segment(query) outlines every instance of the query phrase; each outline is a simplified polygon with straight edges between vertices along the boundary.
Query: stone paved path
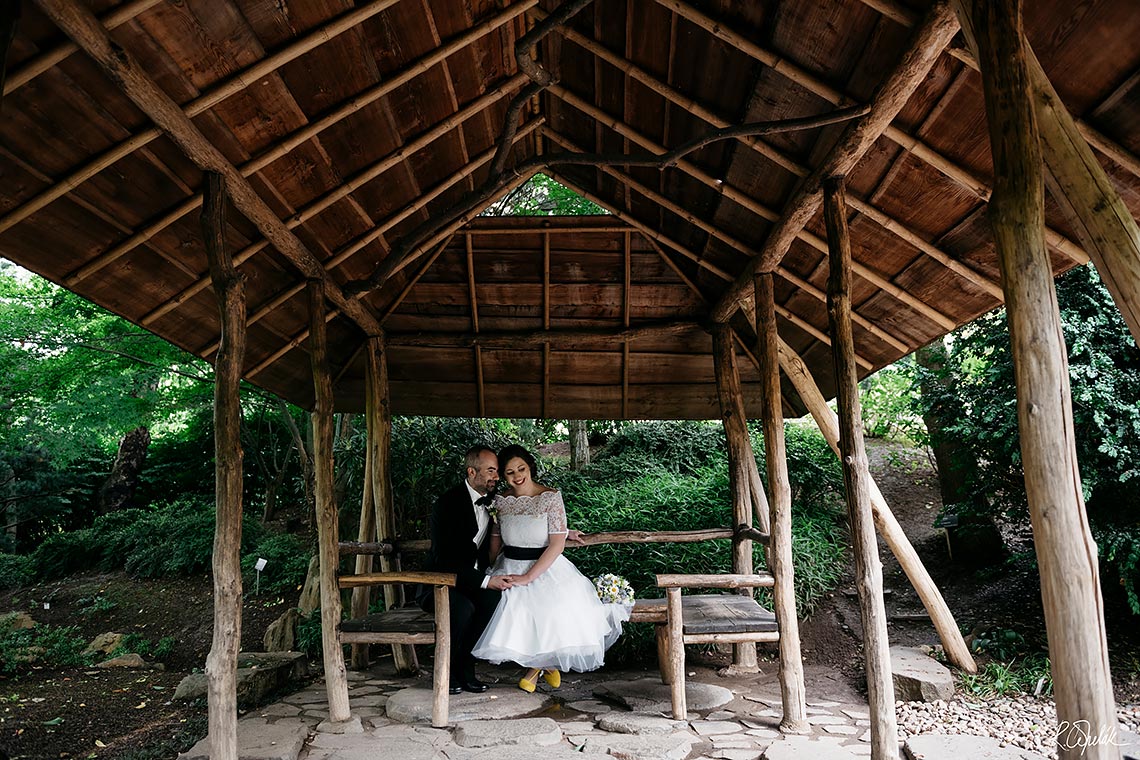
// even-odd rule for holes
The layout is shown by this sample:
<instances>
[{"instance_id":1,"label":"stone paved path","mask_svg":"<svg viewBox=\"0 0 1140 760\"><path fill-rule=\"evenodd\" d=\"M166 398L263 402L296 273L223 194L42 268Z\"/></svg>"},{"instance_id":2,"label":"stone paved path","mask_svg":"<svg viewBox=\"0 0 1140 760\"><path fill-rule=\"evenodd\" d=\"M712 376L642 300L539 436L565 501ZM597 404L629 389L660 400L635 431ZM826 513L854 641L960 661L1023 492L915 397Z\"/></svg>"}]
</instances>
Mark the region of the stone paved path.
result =
<instances>
[{"instance_id":1,"label":"stone paved path","mask_svg":"<svg viewBox=\"0 0 1140 760\"><path fill-rule=\"evenodd\" d=\"M787 760L793 758L843 760L870 757L867 703L829 669L808 667L806 673L810 735L786 737L777 731L781 713L775 666L768 663L760 675L720 678L712 671L697 669L688 681L695 693L690 704L700 706L683 721L674 721L653 690L661 685L655 673L607 670L599 674L564 674L562 687L554 692L541 683L537 694L527 696L516 687L517 671L508 667L480 669L480 677L494 684L488 694L452 697L450 727L446 730L430 728L430 678L399 679L379 670L349 673L352 722L329 727L324 686L322 680L273 704L247 713L238 723L242 760L470 760L581 760L583 754L606 755L627 760ZM180 758L208 760L204 741Z\"/></svg>"}]
</instances>

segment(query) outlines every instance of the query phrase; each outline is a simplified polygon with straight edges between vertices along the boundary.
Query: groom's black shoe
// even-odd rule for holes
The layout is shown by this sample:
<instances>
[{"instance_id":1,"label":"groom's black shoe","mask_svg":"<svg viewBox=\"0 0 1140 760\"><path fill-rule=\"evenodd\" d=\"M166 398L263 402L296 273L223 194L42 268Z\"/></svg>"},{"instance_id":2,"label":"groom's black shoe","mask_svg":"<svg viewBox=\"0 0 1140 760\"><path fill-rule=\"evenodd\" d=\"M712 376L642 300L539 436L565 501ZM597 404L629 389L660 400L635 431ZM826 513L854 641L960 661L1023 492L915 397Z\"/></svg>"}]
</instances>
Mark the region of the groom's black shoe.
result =
<instances>
[{"instance_id":1,"label":"groom's black shoe","mask_svg":"<svg viewBox=\"0 0 1140 760\"><path fill-rule=\"evenodd\" d=\"M460 694L464 690L460 683L452 680L449 684L449 694L454 695Z\"/></svg>"},{"instance_id":2,"label":"groom's black shoe","mask_svg":"<svg viewBox=\"0 0 1140 760\"><path fill-rule=\"evenodd\" d=\"M489 685L486 683L473 676L464 679L460 684L462 690L472 693L481 693L485 692L489 689Z\"/></svg>"}]
</instances>

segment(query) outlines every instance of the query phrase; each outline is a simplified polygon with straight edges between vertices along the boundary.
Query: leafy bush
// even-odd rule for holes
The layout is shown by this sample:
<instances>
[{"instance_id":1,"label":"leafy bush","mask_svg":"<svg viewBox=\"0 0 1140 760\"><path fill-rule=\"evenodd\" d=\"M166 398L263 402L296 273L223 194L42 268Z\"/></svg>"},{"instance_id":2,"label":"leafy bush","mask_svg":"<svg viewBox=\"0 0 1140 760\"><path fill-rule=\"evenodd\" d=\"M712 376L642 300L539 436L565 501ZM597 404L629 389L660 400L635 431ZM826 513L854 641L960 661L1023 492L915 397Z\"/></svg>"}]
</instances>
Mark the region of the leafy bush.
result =
<instances>
[{"instance_id":1,"label":"leafy bush","mask_svg":"<svg viewBox=\"0 0 1140 760\"><path fill-rule=\"evenodd\" d=\"M137 633L130 633L123 637L118 646L110 653L110 657L117 657L128 654L137 654L142 657L157 660L164 660L173 650L175 639L171 637L164 637L157 642L153 642L149 639Z\"/></svg>"},{"instance_id":2,"label":"leafy bush","mask_svg":"<svg viewBox=\"0 0 1140 760\"><path fill-rule=\"evenodd\" d=\"M261 590L267 593L279 593L296 590L304 582L313 549L306 540L291 534L270 534L261 539L252 552L243 556L242 567L246 591L251 590L254 586L256 572L255 563L260 558L267 560L266 570L262 574L260 585Z\"/></svg>"},{"instance_id":3,"label":"leafy bush","mask_svg":"<svg viewBox=\"0 0 1140 760\"><path fill-rule=\"evenodd\" d=\"M88 664L83 653L87 643L80 635L79 627L61 627L37 624L27 629L9 630L5 618L0 618L0 672L11 674L38 665L61 668L74 667Z\"/></svg>"},{"instance_id":4,"label":"leafy bush","mask_svg":"<svg viewBox=\"0 0 1140 760\"><path fill-rule=\"evenodd\" d=\"M35 566L31 556L0 553L0 589L16 588L29 584L33 580L35 572Z\"/></svg>"},{"instance_id":5,"label":"leafy bush","mask_svg":"<svg viewBox=\"0 0 1140 760\"><path fill-rule=\"evenodd\" d=\"M98 564L101 554L93 529L84 529L65 533L57 533L46 538L36 549L31 556L37 578L45 580L60 578L73 573L87 571Z\"/></svg>"},{"instance_id":6,"label":"leafy bush","mask_svg":"<svg viewBox=\"0 0 1140 760\"><path fill-rule=\"evenodd\" d=\"M302 616L297 624L296 639L297 649L316 661L322 656L322 634L321 615L319 609L307 617Z\"/></svg>"}]
</instances>

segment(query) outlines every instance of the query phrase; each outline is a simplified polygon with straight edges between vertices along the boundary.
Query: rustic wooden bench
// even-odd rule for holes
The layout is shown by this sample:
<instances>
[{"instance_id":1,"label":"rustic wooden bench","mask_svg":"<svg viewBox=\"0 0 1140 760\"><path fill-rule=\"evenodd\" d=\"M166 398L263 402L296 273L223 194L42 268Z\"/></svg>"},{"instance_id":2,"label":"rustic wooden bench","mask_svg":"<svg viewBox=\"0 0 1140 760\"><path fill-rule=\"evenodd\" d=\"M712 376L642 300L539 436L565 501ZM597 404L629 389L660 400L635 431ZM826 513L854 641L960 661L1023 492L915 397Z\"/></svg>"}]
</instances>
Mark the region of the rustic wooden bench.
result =
<instances>
[{"instance_id":1,"label":"rustic wooden bench","mask_svg":"<svg viewBox=\"0 0 1140 760\"><path fill-rule=\"evenodd\" d=\"M773 587L774 576L764 573L749 575L730 574L712 575L661 574L657 576L657 586L666 590L664 623L660 623L662 600L646 600L637 621L657 623L658 658L663 682L670 684L673 718L683 720L687 715L685 688L685 644L720 643L774 642L779 640L779 628L775 615L761 606L752 597L738 594L709 594L681 595L681 588L709 588L728 589Z\"/></svg>"},{"instance_id":2,"label":"rustic wooden bench","mask_svg":"<svg viewBox=\"0 0 1140 760\"><path fill-rule=\"evenodd\" d=\"M434 586L434 615L417 608L397 608L342 622L338 628L338 639L341 644L433 644L434 650L432 726L440 729L448 726L450 663L450 623L449 588L456 586L455 574L424 572L379 572L339 577L339 588L399 584L421 584Z\"/></svg>"}]
</instances>

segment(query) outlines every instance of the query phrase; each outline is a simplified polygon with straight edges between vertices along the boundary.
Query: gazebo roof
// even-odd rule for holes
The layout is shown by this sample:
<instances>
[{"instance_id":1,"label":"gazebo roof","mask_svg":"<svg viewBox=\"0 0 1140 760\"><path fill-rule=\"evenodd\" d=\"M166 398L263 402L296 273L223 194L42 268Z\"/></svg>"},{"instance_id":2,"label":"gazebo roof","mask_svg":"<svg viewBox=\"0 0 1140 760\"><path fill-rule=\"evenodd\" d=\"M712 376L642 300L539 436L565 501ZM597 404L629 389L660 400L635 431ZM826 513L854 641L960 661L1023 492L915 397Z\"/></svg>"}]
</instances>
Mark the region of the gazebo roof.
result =
<instances>
[{"instance_id":1,"label":"gazebo roof","mask_svg":"<svg viewBox=\"0 0 1140 760\"><path fill-rule=\"evenodd\" d=\"M1000 304L999 272L985 214L992 172L980 78L970 54L934 10L898 0L765 1L595 0L539 42L537 61L556 81L540 90L516 63L515 42L558 6L548 0L385 0L362 2L97 0L86 4L111 31L107 58L125 62L112 78L28 2L8 55L0 127L0 254L209 359L218 344L219 321L197 219L204 167L235 166L250 192L232 182L228 239L245 275L251 321L246 378L298 404L312 404L304 281L326 271L334 307L328 334L339 409L363 404L362 341L381 326L388 334L393 411L398 413L583 418L704 418L718 415L709 337L701 327L750 287L750 266L774 267L779 334L804 359L826 394L832 393L825 301L827 269L822 215L802 197L815 172L840 167L846 175L856 279L853 293L856 353L864 374L878 369ZM1106 0L1085 13L1059 0L1026 3L1026 33L1043 67L1133 213L1140 210L1139 146L1140 16L1132 0ZM731 125L819 116L861 104L872 111L848 123L706 144L665 168L549 162L559 152L654 154ZM605 217L489 218L475 215L535 171L543 171L613 212ZM1087 260L1059 206L1047 199L1048 241L1056 274ZM501 184L487 185L511 100L521 92L516 130ZM746 351L752 340L747 308L731 321ZM743 381L757 381L752 363L740 360ZM72 13L70 0L44 2Z\"/></svg>"}]
</instances>

